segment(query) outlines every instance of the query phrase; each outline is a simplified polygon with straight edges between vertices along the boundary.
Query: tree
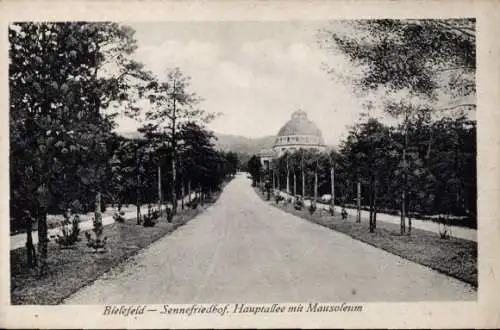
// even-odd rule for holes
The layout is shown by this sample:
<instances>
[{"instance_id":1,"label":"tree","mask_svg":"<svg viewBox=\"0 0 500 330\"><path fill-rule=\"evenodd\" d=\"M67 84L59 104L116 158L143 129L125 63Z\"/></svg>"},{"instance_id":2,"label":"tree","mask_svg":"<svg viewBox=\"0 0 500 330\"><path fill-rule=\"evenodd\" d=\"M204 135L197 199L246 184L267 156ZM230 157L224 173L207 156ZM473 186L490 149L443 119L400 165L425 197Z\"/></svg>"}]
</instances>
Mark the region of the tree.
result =
<instances>
[{"instance_id":1,"label":"tree","mask_svg":"<svg viewBox=\"0 0 500 330\"><path fill-rule=\"evenodd\" d=\"M249 160L247 165L248 171L252 177L252 186L256 186L257 182L260 181L261 173L261 165L259 157L255 155L253 155Z\"/></svg>"},{"instance_id":2,"label":"tree","mask_svg":"<svg viewBox=\"0 0 500 330\"><path fill-rule=\"evenodd\" d=\"M135 197L137 189L137 181L136 176L138 173L137 160L138 148L139 150L141 140L137 139L128 139L120 137L116 137L116 144L113 149L114 150L113 155L110 161L111 167L111 175L108 186L107 193L113 203L117 205L118 211L120 211L123 204L137 203Z\"/></svg>"},{"instance_id":3,"label":"tree","mask_svg":"<svg viewBox=\"0 0 500 330\"><path fill-rule=\"evenodd\" d=\"M404 20L378 19L376 20L367 20L345 21L340 24L348 27L351 32L347 34L335 29L321 31L319 42L327 49L335 49L345 54L357 65L367 68L362 75L354 79L355 86L365 91L376 90L382 87L389 91L407 90L416 95L426 95L430 97L435 97L443 74L452 71L457 74L450 79L449 92L453 91L463 95L475 92L474 78L476 65L475 60L476 53L475 46L475 19L417 20ZM331 68L327 71L333 75L342 74Z\"/></svg>"},{"instance_id":4,"label":"tree","mask_svg":"<svg viewBox=\"0 0 500 330\"><path fill-rule=\"evenodd\" d=\"M231 167L231 171L233 174L234 175L238 169L239 167L239 159L237 153L230 151L224 155L225 158L229 163Z\"/></svg>"},{"instance_id":5,"label":"tree","mask_svg":"<svg viewBox=\"0 0 500 330\"><path fill-rule=\"evenodd\" d=\"M405 234L405 221L408 205L408 177L409 173L408 154L408 132L415 116L432 111L437 112L433 104L440 94L446 94L456 98L475 94L475 19L451 19L449 20L374 20L343 22L357 33L344 34L336 30L324 31L320 40L326 48L336 50L344 54L357 66L363 68L362 74L350 78L356 91L361 93L372 92L382 92L387 97L381 106L387 113L400 120L399 126L404 138L401 157L401 184L403 188L401 192L401 234ZM330 68L328 72L334 76L343 75ZM406 95L402 98L398 96L402 92ZM370 108L370 103L366 106Z\"/></svg>"},{"instance_id":6,"label":"tree","mask_svg":"<svg viewBox=\"0 0 500 330\"><path fill-rule=\"evenodd\" d=\"M98 200L103 183L99 179L108 167L106 147L113 124L112 119L114 114L103 112L114 102L127 101L127 96L123 94L126 76L138 68L138 63L126 61L135 48L132 30L114 23L14 23L9 28L10 51L9 78L10 101L11 162L12 186L12 209L29 208L38 220L40 274L46 273L47 245L47 232L46 215L49 209L61 209L79 202L79 192L87 187L94 191ZM105 65L113 65L121 70L119 76L99 75L100 71ZM23 204L18 197L21 193L31 200ZM77 199L70 202L69 197Z\"/></svg>"},{"instance_id":7,"label":"tree","mask_svg":"<svg viewBox=\"0 0 500 330\"><path fill-rule=\"evenodd\" d=\"M328 158L330 169L330 188L331 200L330 204L331 210L332 215L335 215L335 202L336 198L335 189L335 175L336 167L339 161L340 156L341 157L339 153L334 150L332 150L329 154L329 160Z\"/></svg>"},{"instance_id":8,"label":"tree","mask_svg":"<svg viewBox=\"0 0 500 330\"><path fill-rule=\"evenodd\" d=\"M390 149L393 144L389 133L389 129L377 120L370 117L366 122L359 124L351 131L347 141L343 144L342 153L348 165L347 171L353 173L362 184L367 187L364 195L369 203L369 226L370 232L374 231L376 227L377 202L379 198L379 191L383 182L387 178L391 178L391 173L392 165L390 161Z\"/></svg>"},{"instance_id":9,"label":"tree","mask_svg":"<svg viewBox=\"0 0 500 330\"><path fill-rule=\"evenodd\" d=\"M183 171L180 172L182 187L187 181L189 195L192 183L197 188L202 204L206 198L210 198L213 192L219 189L225 179L234 175L234 155L214 150L214 135L198 124L194 122L187 122L182 125L180 133L182 144L179 155L183 162Z\"/></svg>"},{"instance_id":10,"label":"tree","mask_svg":"<svg viewBox=\"0 0 500 330\"><path fill-rule=\"evenodd\" d=\"M164 81L158 81L153 84L152 90L147 93L153 107L145 112L146 122L139 131L146 133L146 137L158 148L165 146L165 142L172 153L171 160L171 183L172 209L174 215L177 209L177 195L176 191L177 183L177 174L178 170L177 165L178 159L180 138L179 133L182 125L187 122L191 121L195 121L200 124L207 123L214 118L215 114L208 114L204 111L194 107L201 101L190 89L190 77L182 73L178 67L169 71Z\"/></svg>"},{"instance_id":11,"label":"tree","mask_svg":"<svg viewBox=\"0 0 500 330\"><path fill-rule=\"evenodd\" d=\"M300 166L302 182L301 186L302 190L302 198L305 198L306 194L306 181L305 177L306 173L305 169L306 165L305 160L305 150L301 149L299 149L300 162Z\"/></svg>"},{"instance_id":12,"label":"tree","mask_svg":"<svg viewBox=\"0 0 500 330\"><path fill-rule=\"evenodd\" d=\"M433 128L434 133L432 150L426 159L426 163L431 175L436 178L433 194L435 197L433 201L433 208L442 214L467 215L475 222L476 220L477 183L476 174L476 123L464 117L460 117L455 119L444 118L434 123Z\"/></svg>"}]
</instances>

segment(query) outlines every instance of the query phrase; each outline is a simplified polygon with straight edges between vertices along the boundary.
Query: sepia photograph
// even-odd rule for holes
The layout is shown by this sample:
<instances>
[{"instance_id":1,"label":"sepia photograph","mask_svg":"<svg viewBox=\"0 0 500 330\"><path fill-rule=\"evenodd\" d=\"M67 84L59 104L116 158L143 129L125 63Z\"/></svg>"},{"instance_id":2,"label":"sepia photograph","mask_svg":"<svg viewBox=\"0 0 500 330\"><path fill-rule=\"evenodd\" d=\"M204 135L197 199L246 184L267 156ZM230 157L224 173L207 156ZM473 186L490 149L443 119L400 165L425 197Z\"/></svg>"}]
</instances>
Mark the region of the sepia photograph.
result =
<instances>
[{"instance_id":1,"label":"sepia photograph","mask_svg":"<svg viewBox=\"0 0 500 330\"><path fill-rule=\"evenodd\" d=\"M471 300L477 299L477 212L475 90L476 49L475 19L419 20L376 19L335 21L126 23L116 22L16 22L9 25L11 304L108 304L309 301L331 302Z\"/></svg>"},{"instance_id":2,"label":"sepia photograph","mask_svg":"<svg viewBox=\"0 0 500 330\"><path fill-rule=\"evenodd\" d=\"M478 176L480 166L478 157L477 18L473 15L459 18L339 18L196 20L13 20L5 25L8 74L8 197L9 234L8 305L26 308L98 306L99 317L127 319L213 317L219 320L248 316L345 314L349 318L359 318L374 303L478 304L480 286L478 246L485 221L480 212Z\"/></svg>"}]
</instances>

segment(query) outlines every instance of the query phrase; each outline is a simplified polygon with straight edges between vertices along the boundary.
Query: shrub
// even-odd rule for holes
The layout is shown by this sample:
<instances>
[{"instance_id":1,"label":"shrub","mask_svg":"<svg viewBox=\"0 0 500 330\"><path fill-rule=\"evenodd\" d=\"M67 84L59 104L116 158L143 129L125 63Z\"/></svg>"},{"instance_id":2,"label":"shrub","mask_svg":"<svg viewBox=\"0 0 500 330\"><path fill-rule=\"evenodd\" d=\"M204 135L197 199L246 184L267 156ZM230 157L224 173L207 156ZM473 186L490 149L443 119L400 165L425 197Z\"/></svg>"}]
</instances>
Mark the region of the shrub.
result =
<instances>
[{"instance_id":1,"label":"shrub","mask_svg":"<svg viewBox=\"0 0 500 330\"><path fill-rule=\"evenodd\" d=\"M446 226L448 225L442 223L442 224L439 225L439 234L441 239L449 239L450 237L450 231L449 226Z\"/></svg>"},{"instance_id":2,"label":"shrub","mask_svg":"<svg viewBox=\"0 0 500 330\"><path fill-rule=\"evenodd\" d=\"M119 211L121 212L115 212L113 216L114 221L121 223L123 223L125 222L125 218L124 215L125 215L124 211Z\"/></svg>"},{"instance_id":3,"label":"shrub","mask_svg":"<svg viewBox=\"0 0 500 330\"><path fill-rule=\"evenodd\" d=\"M297 197L294 204L294 208L297 210L301 210L303 208L304 204L304 202L302 198L301 197Z\"/></svg>"},{"instance_id":4,"label":"shrub","mask_svg":"<svg viewBox=\"0 0 500 330\"><path fill-rule=\"evenodd\" d=\"M92 234L88 231L84 232L87 239L87 246L95 249L96 253L99 249L103 250L105 247L107 241L107 237L102 237L104 227L102 223L102 215L99 213L94 216L93 221L93 227L92 232L94 232L94 237L92 237Z\"/></svg>"},{"instance_id":5,"label":"shrub","mask_svg":"<svg viewBox=\"0 0 500 330\"><path fill-rule=\"evenodd\" d=\"M158 216L155 217L155 212L157 211L153 211L151 205L149 205L148 208L148 212L147 214L143 216L143 226L146 227L152 227L157 223L154 221Z\"/></svg>"},{"instance_id":6,"label":"shrub","mask_svg":"<svg viewBox=\"0 0 500 330\"><path fill-rule=\"evenodd\" d=\"M333 216L335 212L334 211L334 207L333 207L330 205L328 210L331 216L332 215Z\"/></svg>"},{"instance_id":7,"label":"shrub","mask_svg":"<svg viewBox=\"0 0 500 330\"><path fill-rule=\"evenodd\" d=\"M345 208L343 207L341 212L341 216L343 220L347 219L348 214Z\"/></svg>"},{"instance_id":8,"label":"shrub","mask_svg":"<svg viewBox=\"0 0 500 330\"><path fill-rule=\"evenodd\" d=\"M284 197L282 196L278 193L277 194L276 192L275 197L276 204L279 204L279 202L284 200Z\"/></svg>"},{"instance_id":9,"label":"shrub","mask_svg":"<svg viewBox=\"0 0 500 330\"><path fill-rule=\"evenodd\" d=\"M143 216L143 226L146 227L152 227L157 223L154 220L152 215L150 214Z\"/></svg>"},{"instance_id":10,"label":"shrub","mask_svg":"<svg viewBox=\"0 0 500 330\"><path fill-rule=\"evenodd\" d=\"M168 222L171 222L173 218L173 212L172 208L168 207L166 208L167 218Z\"/></svg>"},{"instance_id":11,"label":"shrub","mask_svg":"<svg viewBox=\"0 0 500 330\"><path fill-rule=\"evenodd\" d=\"M72 224L72 234L75 238L76 239L80 239L78 238L79 236L80 230L79 226L80 220L78 215L76 215L73 217Z\"/></svg>"},{"instance_id":12,"label":"shrub","mask_svg":"<svg viewBox=\"0 0 500 330\"><path fill-rule=\"evenodd\" d=\"M313 214L316 210L316 203L315 203L311 201L309 208L310 215L311 214Z\"/></svg>"},{"instance_id":13,"label":"shrub","mask_svg":"<svg viewBox=\"0 0 500 330\"><path fill-rule=\"evenodd\" d=\"M64 215L64 220L61 227L61 233L56 236L55 240L57 244L61 247L67 247L74 246L76 242L80 241L79 237L80 231L79 224L80 220L78 215L74 215L73 219L70 222L70 214L69 212Z\"/></svg>"},{"instance_id":14,"label":"shrub","mask_svg":"<svg viewBox=\"0 0 500 330\"><path fill-rule=\"evenodd\" d=\"M196 197L194 198L190 201L186 203L186 206L190 208L195 209L198 207L198 198Z\"/></svg>"}]
</instances>

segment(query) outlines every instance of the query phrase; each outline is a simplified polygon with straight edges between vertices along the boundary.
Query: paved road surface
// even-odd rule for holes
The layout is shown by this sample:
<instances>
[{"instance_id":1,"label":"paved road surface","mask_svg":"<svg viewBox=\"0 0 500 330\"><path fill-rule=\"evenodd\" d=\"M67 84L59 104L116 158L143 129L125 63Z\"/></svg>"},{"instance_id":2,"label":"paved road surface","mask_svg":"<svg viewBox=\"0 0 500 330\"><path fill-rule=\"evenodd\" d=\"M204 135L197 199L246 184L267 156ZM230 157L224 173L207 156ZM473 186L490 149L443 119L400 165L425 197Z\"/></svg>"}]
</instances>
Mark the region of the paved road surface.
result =
<instances>
[{"instance_id":1,"label":"paved road surface","mask_svg":"<svg viewBox=\"0 0 500 330\"><path fill-rule=\"evenodd\" d=\"M367 301L477 300L477 294L472 287L464 283L352 239L344 235L301 219L268 205L257 196L250 186L250 181L240 174L227 186L216 204L181 228L147 248L127 262L104 275L93 284L81 290L64 302L68 304L141 303L159 304L170 303L253 302Z\"/></svg>"}]
</instances>

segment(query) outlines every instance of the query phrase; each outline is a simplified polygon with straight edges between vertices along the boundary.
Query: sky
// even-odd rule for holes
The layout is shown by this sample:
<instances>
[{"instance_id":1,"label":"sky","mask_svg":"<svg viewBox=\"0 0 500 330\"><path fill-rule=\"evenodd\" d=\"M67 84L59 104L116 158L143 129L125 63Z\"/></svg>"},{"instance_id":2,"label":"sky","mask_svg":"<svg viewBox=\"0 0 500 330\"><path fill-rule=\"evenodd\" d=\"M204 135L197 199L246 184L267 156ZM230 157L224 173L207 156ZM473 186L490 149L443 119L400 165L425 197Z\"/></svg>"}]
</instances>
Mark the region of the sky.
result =
<instances>
[{"instance_id":1,"label":"sky","mask_svg":"<svg viewBox=\"0 0 500 330\"><path fill-rule=\"evenodd\" d=\"M342 55L332 53L320 48L317 31L330 25L325 21L287 21L267 22L258 21L254 22L191 22L141 23L127 24L135 29L138 46L135 57L161 78L169 68L178 67L191 77L192 90L204 100L199 106L208 112L223 113L207 126L216 132L254 137L276 134L284 123L289 120L293 111L303 109L322 131L327 144L336 145L356 120L361 110L362 101L353 95L351 86L332 78L323 68L323 63L335 66L343 72L354 69ZM118 131L134 131L137 125L133 120L120 118Z\"/></svg>"},{"instance_id":2,"label":"sky","mask_svg":"<svg viewBox=\"0 0 500 330\"><path fill-rule=\"evenodd\" d=\"M380 103L383 98L381 94L373 93L363 98L354 92L351 80L345 78L362 74L362 68L356 67L342 54L334 49L321 48L319 30L332 29L337 32L352 33L346 25L339 22L317 21L272 21L192 22L166 22L124 23L135 29L138 48L134 57L160 78L165 77L168 70L177 67L191 78L191 90L204 100L199 106L206 111L222 114L207 125L214 132L253 137L259 137L276 134L296 110L301 109L307 112L309 117L322 131L326 144L337 146L347 136L350 126L355 124L366 109L362 106L370 100L375 105L371 115L391 124L391 119L382 114ZM118 121L118 131L128 132L135 131L139 124L122 116ZM337 74L330 74L325 71L325 64Z\"/></svg>"}]
</instances>

